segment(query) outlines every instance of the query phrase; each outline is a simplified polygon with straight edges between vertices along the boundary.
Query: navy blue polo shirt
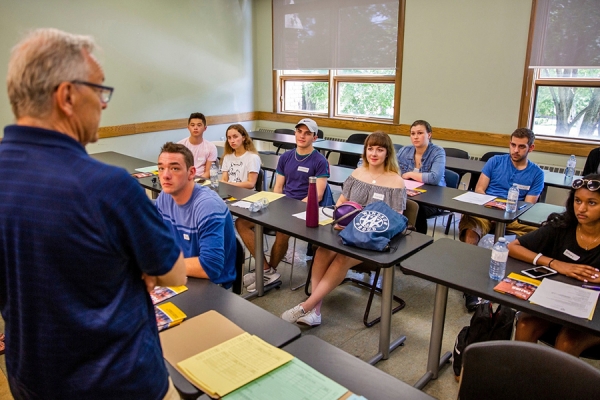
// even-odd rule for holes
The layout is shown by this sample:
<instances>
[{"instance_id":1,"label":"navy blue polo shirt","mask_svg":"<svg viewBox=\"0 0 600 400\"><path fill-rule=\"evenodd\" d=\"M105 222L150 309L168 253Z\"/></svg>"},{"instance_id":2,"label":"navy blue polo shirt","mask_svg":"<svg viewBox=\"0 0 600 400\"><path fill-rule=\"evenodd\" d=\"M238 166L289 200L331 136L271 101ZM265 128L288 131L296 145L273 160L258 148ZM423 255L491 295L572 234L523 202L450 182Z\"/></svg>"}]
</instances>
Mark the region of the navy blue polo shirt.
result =
<instances>
[{"instance_id":1,"label":"navy blue polo shirt","mask_svg":"<svg viewBox=\"0 0 600 400\"><path fill-rule=\"evenodd\" d=\"M152 275L162 275L169 272L179 255L179 249L166 226L138 183L121 168L106 165L89 157L82 145L66 135L44 129L12 125L5 128L5 135L0 145L0 307L6 325L6 360L9 383L16 398L159 399L165 395L168 383L152 305L141 278L142 272Z\"/></svg>"}]
</instances>

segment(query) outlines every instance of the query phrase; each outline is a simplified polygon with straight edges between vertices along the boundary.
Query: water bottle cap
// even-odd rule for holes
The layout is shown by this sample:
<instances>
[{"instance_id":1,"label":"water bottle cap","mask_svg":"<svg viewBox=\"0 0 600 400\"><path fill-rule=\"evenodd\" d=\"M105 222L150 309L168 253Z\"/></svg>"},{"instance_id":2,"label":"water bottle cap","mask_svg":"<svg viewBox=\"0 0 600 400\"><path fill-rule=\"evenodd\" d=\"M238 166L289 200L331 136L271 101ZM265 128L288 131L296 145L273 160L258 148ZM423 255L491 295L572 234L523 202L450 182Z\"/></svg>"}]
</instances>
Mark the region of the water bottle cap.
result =
<instances>
[{"instance_id":1,"label":"water bottle cap","mask_svg":"<svg viewBox=\"0 0 600 400\"><path fill-rule=\"evenodd\" d=\"M506 241L505 237L501 237L497 240L500 242L506 242Z\"/></svg>"},{"instance_id":2,"label":"water bottle cap","mask_svg":"<svg viewBox=\"0 0 600 400\"><path fill-rule=\"evenodd\" d=\"M312 176L310 177L309 178L309 183L316 183L317 181L317 177L313 176Z\"/></svg>"}]
</instances>

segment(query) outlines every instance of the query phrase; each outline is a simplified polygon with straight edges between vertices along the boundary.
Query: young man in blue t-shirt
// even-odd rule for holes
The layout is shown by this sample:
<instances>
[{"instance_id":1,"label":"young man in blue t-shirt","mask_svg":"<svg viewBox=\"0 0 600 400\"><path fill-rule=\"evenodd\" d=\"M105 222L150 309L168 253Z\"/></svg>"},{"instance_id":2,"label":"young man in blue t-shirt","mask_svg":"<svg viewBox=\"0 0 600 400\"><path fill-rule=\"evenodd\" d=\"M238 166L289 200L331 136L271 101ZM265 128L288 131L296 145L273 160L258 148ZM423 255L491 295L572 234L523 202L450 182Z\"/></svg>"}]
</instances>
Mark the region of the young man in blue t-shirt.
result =
<instances>
[{"instance_id":1,"label":"young man in blue t-shirt","mask_svg":"<svg viewBox=\"0 0 600 400\"><path fill-rule=\"evenodd\" d=\"M218 194L207 187L196 185L194 179L196 173L193 155L185 145L168 142L162 148L158 160L158 168L162 191L156 202L158 210L184 254L187 276L209 279L213 282L229 288L235 279L236 241L232 218L228 208Z\"/></svg>"},{"instance_id":2,"label":"young man in blue t-shirt","mask_svg":"<svg viewBox=\"0 0 600 400\"><path fill-rule=\"evenodd\" d=\"M544 187L544 174L540 167L528 160L528 155L534 148L534 133L530 129L520 128L511 133L510 144L510 153L505 155L498 155L491 158L485 165L475 188L475 192L506 198L509 188L516 183L519 188L519 200L532 203L536 203ZM476 245L482 237L491 231L493 224L488 219L466 215L462 215L459 225L459 239L464 242ZM506 230L514 233L520 236L537 228L514 221L506 226ZM476 308L477 300L476 296L467 295L466 305L470 311Z\"/></svg>"},{"instance_id":3,"label":"young man in blue t-shirt","mask_svg":"<svg viewBox=\"0 0 600 400\"><path fill-rule=\"evenodd\" d=\"M295 128L296 149L284 153L279 159L276 171L277 174L273 192L282 193L289 197L303 201L307 201L309 183L308 178L312 176L317 176L317 192L320 203L326 190L329 174L329 165L327 159L312 147L317 138L318 126L314 120L306 118L299 121ZM272 247L269 262L265 260L264 267L264 284L268 284L277 280L281 275L275 270L287 252L290 236L277 231L275 242ZM255 245L253 228L254 224L238 217L235 224L239 234L246 246L254 256ZM250 292L255 291L255 273L244 276L244 284Z\"/></svg>"}]
</instances>

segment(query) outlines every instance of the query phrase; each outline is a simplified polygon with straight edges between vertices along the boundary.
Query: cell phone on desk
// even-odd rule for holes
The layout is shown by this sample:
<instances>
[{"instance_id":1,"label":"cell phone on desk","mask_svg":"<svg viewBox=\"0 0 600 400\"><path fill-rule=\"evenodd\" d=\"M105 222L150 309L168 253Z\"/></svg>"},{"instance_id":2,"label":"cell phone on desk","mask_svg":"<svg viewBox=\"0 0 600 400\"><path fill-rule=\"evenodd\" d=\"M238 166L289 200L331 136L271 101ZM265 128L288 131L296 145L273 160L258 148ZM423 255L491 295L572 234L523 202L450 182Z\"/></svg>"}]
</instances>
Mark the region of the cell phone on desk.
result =
<instances>
[{"instance_id":1,"label":"cell phone on desk","mask_svg":"<svg viewBox=\"0 0 600 400\"><path fill-rule=\"evenodd\" d=\"M523 274L535 279L539 279L544 277L549 276L556 274L557 274L557 271L545 266L539 266L537 267L536 267L520 271L523 273Z\"/></svg>"}]
</instances>

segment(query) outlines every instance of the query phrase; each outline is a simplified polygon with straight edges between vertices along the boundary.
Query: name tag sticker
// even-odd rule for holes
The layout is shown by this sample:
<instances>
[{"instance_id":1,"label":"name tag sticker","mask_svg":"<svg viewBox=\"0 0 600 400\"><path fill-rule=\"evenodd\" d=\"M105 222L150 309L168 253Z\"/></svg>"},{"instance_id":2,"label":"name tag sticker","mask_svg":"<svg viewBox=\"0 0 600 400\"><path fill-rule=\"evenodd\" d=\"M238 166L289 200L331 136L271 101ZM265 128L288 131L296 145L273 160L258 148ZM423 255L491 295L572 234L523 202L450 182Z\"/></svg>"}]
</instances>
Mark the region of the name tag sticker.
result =
<instances>
[{"instance_id":1,"label":"name tag sticker","mask_svg":"<svg viewBox=\"0 0 600 400\"><path fill-rule=\"evenodd\" d=\"M300 166L296 169L301 172L307 173L309 172L309 168Z\"/></svg>"},{"instance_id":2,"label":"name tag sticker","mask_svg":"<svg viewBox=\"0 0 600 400\"><path fill-rule=\"evenodd\" d=\"M374 193L373 196L373 198L379 200L383 201L384 199L384 194L376 193Z\"/></svg>"},{"instance_id":3,"label":"name tag sticker","mask_svg":"<svg viewBox=\"0 0 600 400\"><path fill-rule=\"evenodd\" d=\"M567 249L562 253L571 259L575 261L579 260L580 258L581 257L577 255Z\"/></svg>"},{"instance_id":4,"label":"name tag sticker","mask_svg":"<svg viewBox=\"0 0 600 400\"><path fill-rule=\"evenodd\" d=\"M190 239L189 235L184 233L183 236L184 240L189 241Z\"/></svg>"},{"instance_id":5,"label":"name tag sticker","mask_svg":"<svg viewBox=\"0 0 600 400\"><path fill-rule=\"evenodd\" d=\"M529 190L530 188L530 186L525 185L517 184L518 189L521 190Z\"/></svg>"}]
</instances>

